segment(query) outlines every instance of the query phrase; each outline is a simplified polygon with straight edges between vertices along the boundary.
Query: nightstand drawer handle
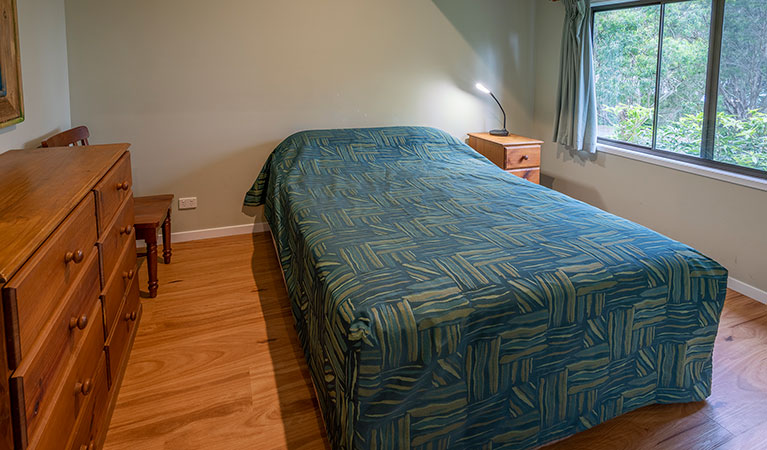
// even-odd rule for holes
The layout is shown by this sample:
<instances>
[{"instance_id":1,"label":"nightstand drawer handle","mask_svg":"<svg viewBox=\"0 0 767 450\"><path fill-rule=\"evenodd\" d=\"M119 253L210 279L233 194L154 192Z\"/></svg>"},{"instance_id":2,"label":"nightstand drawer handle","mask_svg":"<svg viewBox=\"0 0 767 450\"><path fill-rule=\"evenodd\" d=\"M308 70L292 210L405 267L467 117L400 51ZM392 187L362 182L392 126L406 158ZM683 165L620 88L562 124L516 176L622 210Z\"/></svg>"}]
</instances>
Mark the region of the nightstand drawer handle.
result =
<instances>
[{"instance_id":1,"label":"nightstand drawer handle","mask_svg":"<svg viewBox=\"0 0 767 450\"><path fill-rule=\"evenodd\" d=\"M528 155L524 155L522 158L522 160L529 160L529 156Z\"/></svg>"},{"instance_id":2,"label":"nightstand drawer handle","mask_svg":"<svg viewBox=\"0 0 767 450\"><path fill-rule=\"evenodd\" d=\"M120 235L124 234L129 235L132 233L133 229L134 228L130 225L126 225L125 227L121 227L119 230Z\"/></svg>"}]
</instances>

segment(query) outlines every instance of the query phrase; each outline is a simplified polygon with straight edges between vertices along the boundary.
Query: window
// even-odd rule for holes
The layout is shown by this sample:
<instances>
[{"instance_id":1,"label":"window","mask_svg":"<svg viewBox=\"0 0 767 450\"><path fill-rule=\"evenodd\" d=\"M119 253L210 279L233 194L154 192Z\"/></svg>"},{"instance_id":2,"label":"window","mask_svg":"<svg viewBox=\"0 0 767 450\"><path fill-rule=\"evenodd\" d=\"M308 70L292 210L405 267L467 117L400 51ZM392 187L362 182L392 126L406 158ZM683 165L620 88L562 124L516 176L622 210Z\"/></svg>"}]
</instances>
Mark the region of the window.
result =
<instances>
[{"instance_id":1,"label":"window","mask_svg":"<svg viewBox=\"0 0 767 450\"><path fill-rule=\"evenodd\" d=\"M640 0L593 8L595 78L600 142L763 178L767 178L767 7L762 0Z\"/></svg>"}]
</instances>

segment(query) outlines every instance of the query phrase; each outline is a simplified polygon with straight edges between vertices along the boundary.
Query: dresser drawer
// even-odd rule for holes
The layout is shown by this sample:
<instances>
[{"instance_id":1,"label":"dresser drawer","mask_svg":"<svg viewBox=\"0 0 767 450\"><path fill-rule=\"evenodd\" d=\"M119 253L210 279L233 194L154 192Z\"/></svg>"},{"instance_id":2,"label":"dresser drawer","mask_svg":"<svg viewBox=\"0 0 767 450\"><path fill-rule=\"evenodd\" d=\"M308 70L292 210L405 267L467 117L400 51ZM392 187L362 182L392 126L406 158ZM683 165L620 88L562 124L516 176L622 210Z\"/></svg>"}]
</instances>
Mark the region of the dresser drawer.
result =
<instances>
[{"instance_id":1,"label":"dresser drawer","mask_svg":"<svg viewBox=\"0 0 767 450\"><path fill-rule=\"evenodd\" d=\"M97 251L95 246L96 238L95 202L92 195L87 195L84 199L24 265L3 289L3 302L6 319L6 339L8 343L9 363L12 369L18 366L22 358L30 348L66 292L72 285L85 266L84 261L89 261Z\"/></svg>"},{"instance_id":2,"label":"dresser drawer","mask_svg":"<svg viewBox=\"0 0 767 450\"><path fill-rule=\"evenodd\" d=\"M115 323L106 344L106 348L109 371L110 389L114 386L123 363L124 359L128 356L133 334L141 316L141 305L138 294L138 282L137 277L134 277L130 291L123 301L122 306L115 319Z\"/></svg>"},{"instance_id":3,"label":"dresser drawer","mask_svg":"<svg viewBox=\"0 0 767 450\"><path fill-rule=\"evenodd\" d=\"M63 443L62 430L68 430L64 436L68 436L94 387L94 380L99 361L104 361L103 352L104 340L100 306L97 301L89 316L94 318L85 327L85 335L78 344L73 357L69 359L65 375L55 388L35 398L27 399L27 390L31 393L37 392L34 386L37 380L17 371L11 379L12 398L17 400L19 407L13 409L17 416L14 421L21 433L23 443L25 435L30 445L50 439L52 434L58 441L57 448ZM38 356L43 358L52 356L47 352ZM54 448L42 446L37 448Z\"/></svg>"},{"instance_id":4,"label":"dresser drawer","mask_svg":"<svg viewBox=\"0 0 767 450\"><path fill-rule=\"evenodd\" d=\"M515 169L540 167L540 148L539 144L534 146L523 146L505 147L505 164L504 169L508 170Z\"/></svg>"},{"instance_id":5,"label":"dresser drawer","mask_svg":"<svg viewBox=\"0 0 767 450\"><path fill-rule=\"evenodd\" d=\"M136 263L137 264L135 244L131 241L124 246L114 270L111 274L107 274L107 279L106 286L102 292L101 296L107 333L109 335L114 325L115 319L120 308L128 288L135 286L135 290L138 291L138 283L133 281L138 278Z\"/></svg>"},{"instance_id":6,"label":"dresser drawer","mask_svg":"<svg viewBox=\"0 0 767 450\"><path fill-rule=\"evenodd\" d=\"M124 199L123 203L115 218L103 234L102 233L97 244L102 264L103 271L102 288L106 285L107 280L113 271L120 255L120 253L128 242L135 248L133 223L134 217L133 200L132 196Z\"/></svg>"},{"instance_id":7,"label":"dresser drawer","mask_svg":"<svg viewBox=\"0 0 767 450\"><path fill-rule=\"evenodd\" d=\"M91 387L88 395L78 394L80 398L76 416L68 413L57 416L58 420L53 417L47 423L43 431L30 442L29 448L37 450L50 449L62 449L66 448L68 438L71 443L80 430L78 425L90 419L96 413L96 409L99 405L99 396L105 396L99 393L107 390L106 366L106 355L102 351L91 378L90 377ZM94 429L98 430L109 425L103 421L106 408L102 406L100 416L95 420ZM66 405L71 408L71 403ZM65 390L69 392L69 387ZM87 419L83 418L91 416Z\"/></svg>"},{"instance_id":8,"label":"dresser drawer","mask_svg":"<svg viewBox=\"0 0 767 450\"><path fill-rule=\"evenodd\" d=\"M84 408L78 419L68 444L65 448L72 450L92 450L96 448L100 440L103 436L105 429L109 425L104 419L108 405L109 400L106 373L106 365L105 360L99 364L93 390L91 397Z\"/></svg>"},{"instance_id":9,"label":"dresser drawer","mask_svg":"<svg viewBox=\"0 0 767 450\"><path fill-rule=\"evenodd\" d=\"M534 183L539 184L540 182L540 168L531 168L529 169L522 169L508 170L507 172L521 178L525 179Z\"/></svg>"},{"instance_id":10,"label":"dresser drawer","mask_svg":"<svg viewBox=\"0 0 767 450\"><path fill-rule=\"evenodd\" d=\"M105 232L113 217L126 197L133 195L131 189L132 184L130 158L129 154L127 151L115 165L94 188L96 194L97 200L98 226L100 235Z\"/></svg>"},{"instance_id":11,"label":"dresser drawer","mask_svg":"<svg viewBox=\"0 0 767 450\"><path fill-rule=\"evenodd\" d=\"M98 298L99 290L98 261L94 254L86 263L86 269L73 288L54 314L54 319L47 324L44 331L11 377L12 389L19 394L23 393L23 410L27 412L26 423L30 426L35 423L41 412L49 407L48 403L53 400L53 393L62 382L67 368L86 332L91 322L95 322L91 328L101 328L100 338L103 339L103 328Z\"/></svg>"}]
</instances>

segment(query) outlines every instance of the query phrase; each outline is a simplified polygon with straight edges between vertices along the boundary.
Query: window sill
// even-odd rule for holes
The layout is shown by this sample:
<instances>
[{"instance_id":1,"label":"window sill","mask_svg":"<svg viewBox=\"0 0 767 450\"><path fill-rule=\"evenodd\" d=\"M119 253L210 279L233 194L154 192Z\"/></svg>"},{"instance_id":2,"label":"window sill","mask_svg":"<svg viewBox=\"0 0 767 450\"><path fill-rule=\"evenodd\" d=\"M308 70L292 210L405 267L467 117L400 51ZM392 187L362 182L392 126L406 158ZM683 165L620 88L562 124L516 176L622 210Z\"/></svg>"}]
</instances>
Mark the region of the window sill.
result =
<instances>
[{"instance_id":1,"label":"window sill","mask_svg":"<svg viewBox=\"0 0 767 450\"><path fill-rule=\"evenodd\" d=\"M680 161L670 159L599 143L596 150L606 153L660 166L684 172L706 177L763 191L767 191L767 180L748 176Z\"/></svg>"}]
</instances>

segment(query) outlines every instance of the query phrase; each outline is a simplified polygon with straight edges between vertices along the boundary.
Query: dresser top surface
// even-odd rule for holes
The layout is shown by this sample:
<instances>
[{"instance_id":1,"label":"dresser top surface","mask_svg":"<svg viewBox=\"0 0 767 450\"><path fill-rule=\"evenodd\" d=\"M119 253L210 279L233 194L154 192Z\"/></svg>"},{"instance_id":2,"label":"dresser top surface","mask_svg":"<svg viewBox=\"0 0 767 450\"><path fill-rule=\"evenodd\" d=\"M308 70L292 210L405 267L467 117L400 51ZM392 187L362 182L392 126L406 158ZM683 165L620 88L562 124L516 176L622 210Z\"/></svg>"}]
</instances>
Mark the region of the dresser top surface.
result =
<instances>
[{"instance_id":1,"label":"dresser top surface","mask_svg":"<svg viewBox=\"0 0 767 450\"><path fill-rule=\"evenodd\" d=\"M13 150L0 154L0 284L5 283L43 243L74 208L129 148L129 144L110 144L89 146Z\"/></svg>"},{"instance_id":2,"label":"dresser top surface","mask_svg":"<svg viewBox=\"0 0 767 450\"><path fill-rule=\"evenodd\" d=\"M543 141L512 134L507 135L509 136L495 136L488 133L468 133L469 136L506 146L531 145L540 145L544 143Z\"/></svg>"}]
</instances>

